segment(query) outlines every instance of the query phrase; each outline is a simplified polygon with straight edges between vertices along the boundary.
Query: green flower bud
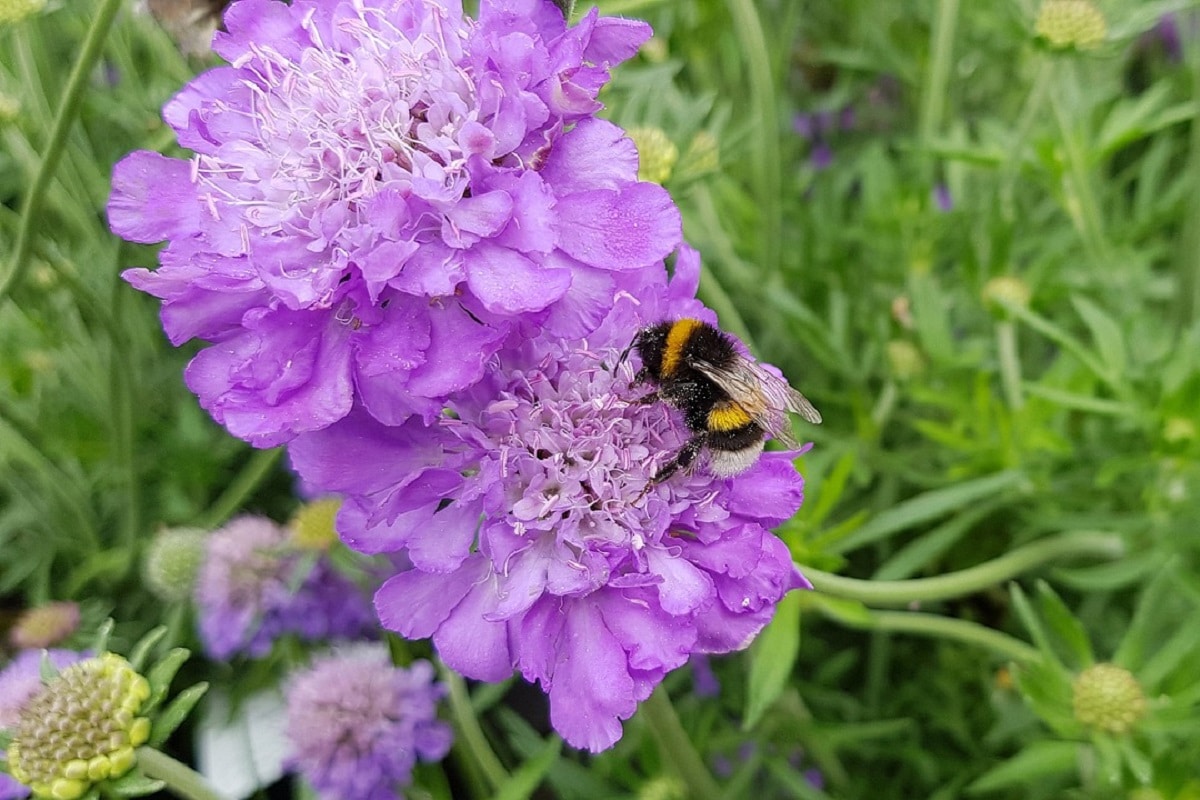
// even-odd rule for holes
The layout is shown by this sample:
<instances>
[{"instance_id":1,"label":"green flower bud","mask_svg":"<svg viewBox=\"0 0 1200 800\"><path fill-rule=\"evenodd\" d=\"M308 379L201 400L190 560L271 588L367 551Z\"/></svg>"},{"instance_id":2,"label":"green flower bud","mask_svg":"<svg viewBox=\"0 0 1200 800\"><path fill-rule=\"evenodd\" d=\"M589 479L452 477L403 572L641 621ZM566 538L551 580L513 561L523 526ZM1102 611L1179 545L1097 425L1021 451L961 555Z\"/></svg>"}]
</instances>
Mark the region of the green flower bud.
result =
<instances>
[{"instance_id":1,"label":"green flower bud","mask_svg":"<svg viewBox=\"0 0 1200 800\"><path fill-rule=\"evenodd\" d=\"M1172 445L1189 443L1197 438L1197 428L1194 421L1185 417L1170 417L1164 423L1162 435L1165 442Z\"/></svg>"},{"instance_id":2,"label":"green flower bud","mask_svg":"<svg viewBox=\"0 0 1200 800\"><path fill-rule=\"evenodd\" d=\"M688 795L686 787L681 780L673 776L660 775L643 784L638 791L638 800L684 800Z\"/></svg>"},{"instance_id":3,"label":"green flower bud","mask_svg":"<svg viewBox=\"0 0 1200 800\"><path fill-rule=\"evenodd\" d=\"M1129 793L1128 800L1166 800L1165 796L1160 792L1152 787L1138 787Z\"/></svg>"},{"instance_id":4,"label":"green flower bud","mask_svg":"<svg viewBox=\"0 0 1200 800\"><path fill-rule=\"evenodd\" d=\"M56 800L75 800L88 791L93 783L125 775L136 763L135 748L149 740L150 720L136 715L151 693L149 682L135 671L125 659L111 652L70 665L29 702L22 711L7 751L9 770L14 778L30 787L35 797Z\"/></svg>"},{"instance_id":5,"label":"green flower bud","mask_svg":"<svg viewBox=\"0 0 1200 800\"><path fill-rule=\"evenodd\" d=\"M1075 719L1086 727L1118 735L1127 733L1146 712L1146 699L1142 689L1134 676L1126 669L1111 664L1103 663L1090 667L1077 676L1073 685L1073 707Z\"/></svg>"},{"instance_id":6,"label":"green flower bud","mask_svg":"<svg viewBox=\"0 0 1200 800\"><path fill-rule=\"evenodd\" d=\"M41 11L46 6L46 0L0 0L0 26L16 23Z\"/></svg>"},{"instance_id":7,"label":"green flower bud","mask_svg":"<svg viewBox=\"0 0 1200 800\"><path fill-rule=\"evenodd\" d=\"M1103 43L1107 34L1107 23L1101 11L1089 0L1044 0L1035 22L1035 33L1055 49L1087 49L1096 47Z\"/></svg>"},{"instance_id":8,"label":"green flower bud","mask_svg":"<svg viewBox=\"0 0 1200 800\"><path fill-rule=\"evenodd\" d=\"M77 630L80 619L80 608L75 602L60 601L25 610L19 617L9 633L9 638L12 645L19 649L34 649L49 648L62 642Z\"/></svg>"},{"instance_id":9,"label":"green flower bud","mask_svg":"<svg viewBox=\"0 0 1200 800\"><path fill-rule=\"evenodd\" d=\"M12 122L16 120L20 114L21 106L18 99L0 90L0 125L4 125Z\"/></svg>"},{"instance_id":10,"label":"green flower bud","mask_svg":"<svg viewBox=\"0 0 1200 800\"><path fill-rule=\"evenodd\" d=\"M926 366L925 359L920 350L911 342L907 340L892 340L886 344L886 355L891 373L898 381L905 382L919 375L924 371Z\"/></svg>"},{"instance_id":11,"label":"green flower bud","mask_svg":"<svg viewBox=\"0 0 1200 800\"><path fill-rule=\"evenodd\" d=\"M1004 304L1008 304L1021 307L1028 307L1032 294L1028 284L1014 276L1003 275L989 280L985 285L981 293L984 304L990 307L996 313L1005 314Z\"/></svg>"},{"instance_id":12,"label":"green flower bud","mask_svg":"<svg viewBox=\"0 0 1200 800\"><path fill-rule=\"evenodd\" d=\"M715 136L705 130L701 130L693 137L681 159L680 171L685 173L689 177L696 177L718 170L720 165L719 144Z\"/></svg>"},{"instance_id":13,"label":"green flower bud","mask_svg":"<svg viewBox=\"0 0 1200 800\"><path fill-rule=\"evenodd\" d=\"M640 180L662 184L669 179L679 156L678 149L663 130L655 127L634 127L627 130L627 135L635 142L639 155L639 163L638 176Z\"/></svg>"},{"instance_id":14,"label":"green flower bud","mask_svg":"<svg viewBox=\"0 0 1200 800\"><path fill-rule=\"evenodd\" d=\"M145 586L155 597L167 602L177 602L186 601L191 597L198 572L203 559L207 532L197 528L168 528L159 531L149 545L144 556L142 573Z\"/></svg>"},{"instance_id":15,"label":"green flower bud","mask_svg":"<svg viewBox=\"0 0 1200 800\"><path fill-rule=\"evenodd\" d=\"M302 549L315 550L326 550L338 540L335 522L337 514L342 504L342 498L324 498L304 505L297 511L288 525L293 543Z\"/></svg>"}]
</instances>

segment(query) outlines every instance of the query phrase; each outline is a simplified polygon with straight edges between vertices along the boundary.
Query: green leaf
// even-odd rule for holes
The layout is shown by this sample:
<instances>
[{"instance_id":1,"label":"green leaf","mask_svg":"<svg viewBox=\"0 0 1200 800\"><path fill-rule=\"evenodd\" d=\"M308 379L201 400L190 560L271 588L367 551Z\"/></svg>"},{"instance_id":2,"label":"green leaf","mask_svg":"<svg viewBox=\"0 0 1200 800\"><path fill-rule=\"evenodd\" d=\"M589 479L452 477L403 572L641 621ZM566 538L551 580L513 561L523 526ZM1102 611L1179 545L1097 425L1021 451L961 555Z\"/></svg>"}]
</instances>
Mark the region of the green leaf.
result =
<instances>
[{"instance_id":1,"label":"green leaf","mask_svg":"<svg viewBox=\"0 0 1200 800\"><path fill-rule=\"evenodd\" d=\"M895 533L935 519L1021 485L1026 480L1019 470L1008 470L927 492L895 505L879 513L855 532L833 546L836 552L849 551L883 539Z\"/></svg>"},{"instance_id":2,"label":"green leaf","mask_svg":"<svg viewBox=\"0 0 1200 800\"><path fill-rule=\"evenodd\" d=\"M127 659L134 670L140 673L144 672L150 651L167 633L167 626L157 626L145 634L132 649L130 655Z\"/></svg>"},{"instance_id":3,"label":"green leaf","mask_svg":"<svg viewBox=\"0 0 1200 800\"><path fill-rule=\"evenodd\" d=\"M109 794L121 797L140 797L150 795L165 789L167 784L163 781L149 778L134 770L118 779L105 783L105 789Z\"/></svg>"},{"instance_id":4,"label":"green leaf","mask_svg":"<svg viewBox=\"0 0 1200 800\"><path fill-rule=\"evenodd\" d=\"M562 740L555 736L548 739L540 752L513 771L507 781L499 787L494 797L498 800L527 800L540 785L547 774L558 758L562 748Z\"/></svg>"},{"instance_id":5,"label":"green leaf","mask_svg":"<svg viewBox=\"0 0 1200 800\"><path fill-rule=\"evenodd\" d=\"M750 650L751 663L748 678L746 707L744 712L743 729L748 730L754 727L768 708L776 701L789 681L799 651L800 633L800 592L791 592L778 603L775 616L755 641Z\"/></svg>"},{"instance_id":6,"label":"green leaf","mask_svg":"<svg viewBox=\"0 0 1200 800\"><path fill-rule=\"evenodd\" d=\"M966 791L971 794L979 794L1007 789L1029 784L1052 776L1067 775L1076 771L1081 744L1072 742L1050 741L1039 741L1029 745L1014 757L988 771L967 786Z\"/></svg>"},{"instance_id":7,"label":"green leaf","mask_svg":"<svg viewBox=\"0 0 1200 800\"><path fill-rule=\"evenodd\" d=\"M174 648L161 660L152 667L147 675L151 690L151 694L144 707L143 713L148 713L154 710L164 699L169 689L170 684L178 670L190 655L190 651L185 648Z\"/></svg>"},{"instance_id":8,"label":"green leaf","mask_svg":"<svg viewBox=\"0 0 1200 800\"><path fill-rule=\"evenodd\" d=\"M1113 375L1118 376L1125 371L1128 359L1124 337L1119 327L1109 314L1086 298L1079 295L1072 295L1071 301L1089 329L1095 341L1099 354Z\"/></svg>"},{"instance_id":9,"label":"green leaf","mask_svg":"<svg viewBox=\"0 0 1200 800\"><path fill-rule=\"evenodd\" d=\"M1137 749L1132 739L1123 736L1117 742L1117 746L1123 758L1125 764L1138 783L1144 785L1149 785L1153 779L1154 771L1154 765L1150 758Z\"/></svg>"},{"instance_id":10,"label":"green leaf","mask_svg":"<svg viewBox=\"0 0 1200 800\"><path fill-rule=\"evenodd\" d=\"M1080 671L1094 663L1094 657L1088 635L1084 627L1046 582L1038 581L1039 604L1042 616L1065 649L1070 658L1065 664L1074 671Z\"/></svg>"},{"instance_id":11,"label":"green leaf","mask_svg":"<svg viewBox=\"0 0 1200 800\"><path fill-rule=\"evenodd\" d=\"M1168 607L1170 598L1177 590L1176 585L1177 579L1174 558L1154 576L1141 593L1134 614L1112 659L1114 663L1138 673L1149 652L1156 652L1160 644L1160 633L1162 621L1161 609Z\"/></svg>"},{"instance_id":12,"label":"green leaf","mask_svg":"<svg viewBox=\"0 0 1200 800\"><path fill-rule=\"evenodd\" d=\"M1141 553L1134 553L1118 560L1093 566L1077 567L1061 567L1053 570L1050 575L1058 582L1078 590L1089 592L1106 592L1125 588L1160 570L1167 561L1161 553L1154 550Z\"/></svg>"},{"instance_id":13,"label":"green leaf","mask_svg":"<svg viewBox=\"0 0 1200 800\"><path fill-rule=\"evenodd\" d=\"M830 618L851 626L860 627L868 627L871 621L871 611L860 601L834 597L816 592L802 593L802 601L804 606L816 609Z\"/></svg>"},{"instance_id":14,"label":"green leaf","mask_svg":"<svg viewBox=\"0 0 1200 800\"><path fill-rule=\"evenodd\" d=\"M998 508L1002 504L996 501L982 503L966 510L920 536L899 550L879 568L873 576L873 580L899 580L908 578L928 565L952 547L980 521Z\"/></svg>"},{"instance_id":15,"label":"green leaf","mask_svg":"<svg viewBox=\"0 0 1200 800\"><path fill-rule=\"evenodd\" d=\"M107 652L109 640L114 626L114 621L109 617L99 626L90 648L93 653L97 655Z\"/></svg>"},{"instance_id":16,"label":"green leaf","mask_svg":"<svg viewBox=\"0 0 1200 800\"><path fill-rule=\"evenodd\" d=\"M208 690L208 683L202 682L192 686L178 694L153 721L151 736L148 745L158 749L188 716L195 706Z\"/></svg>"}]
</instances>

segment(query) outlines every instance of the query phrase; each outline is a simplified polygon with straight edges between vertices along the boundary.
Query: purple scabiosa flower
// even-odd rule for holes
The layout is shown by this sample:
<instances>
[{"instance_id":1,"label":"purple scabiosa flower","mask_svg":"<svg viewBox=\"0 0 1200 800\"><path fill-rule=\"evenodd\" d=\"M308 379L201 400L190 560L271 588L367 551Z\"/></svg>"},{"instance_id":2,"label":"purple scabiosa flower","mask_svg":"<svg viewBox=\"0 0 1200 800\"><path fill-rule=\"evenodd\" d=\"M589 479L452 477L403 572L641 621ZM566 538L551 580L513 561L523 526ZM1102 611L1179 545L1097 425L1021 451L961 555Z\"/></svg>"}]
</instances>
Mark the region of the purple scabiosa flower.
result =
<instances>
[{"instance_id":1,"label":"purple scabiosa flower","mask_svg":"<svg viewBox=\"0 0 1200 800\"><path fill-rule=\"evenodd\" d=\"M80 609L77 603L69 601L55 601L23 611L9 632L9 642L18 649L38 649L50 647L61 643L75 632L80 623Z\"/></svg>"},{"instance_id":2,"label":"purple scabiosa flower","mask_svg":"<svg viewBox=\"0 0 1200 800\"><path fill-rule=\"evenodd\" d=\"M571 28L550 0L483 0L478 21L463 16L458 0L240 0L229 8L213 49L231 64L200 75L164 108L164 117L195 155L187 161L139 150L116 165L108 214L113 231L135 242L168 241L157 270L133 269L124 278L163 301L163 327L176 345L196 336L211 342L188 366L185 380L207 410L233 434L263 448L324 427L348 414L355 400L383 424L397 425L414 415L432 423L447 397L475 383L511 331L533 324L558 336L584 336L605 317L623 273L660 262L680 241L680 215L662 187L637 181L637 149L618 127L593 117L609 67L631 57L651 32L645 23L600 17L594 8Z\"/></svg>"},{"instance_id":3,"label":"purple scabiosa flower","mask_svg":"<svg viewBox=\"0 0 1200 800\"><path fill-rule=\"evenodd\" d=\"M278 637L290 633L311 641L361 636L374 628L374 619L365 596L352 582L335 571L324 556L307 557L291 542L289 532L269 519L243 515L210 535L196 585L199 633L207 655L220 660L240 653L255 657L264 656Z\"/></svg>"},{"instance_id":4,"label":"purple scabiosa flower","mask_svg":"<svg viewBox=\"0 0 1200 800\"><path fill-rule=\"evenodd\" d=\"M287 687L287 736L293 749L292 764L324 799L388 800L404 798L403 787L409 784L416 760L437 761L447 754L453 737L449 726L437 720L437 702L444 693L443 685L433 682L433 667L426 661L417 661L407 668L394 667L384 646L360 644L320 658L309 668L292 676Z\"/></svg>"},{"instance_id":5,"label":"purple scabiosa flower","mask_svg":"<svg viewBox=\"0 0 1200 800\"><path fill-rule=\"evenodd\" d=\"M0 671L0 731L12 732L18 724L22 710L44 686L41 677L41 666L44 652L52 664L60 670L88 657L86 653L80 653L68 650L54 649L50 650L23 650ZM0 800L16 800L30 796L30 788L0 771ZM0 748L0 768L6 760L4 748Z\"/></svg>"},{"instance_id":6,"label":"purple scabiosa flower","mask_svg":"<svg viewBox=\"0 0 1200 800\"><path fill-rule=\"evenodd\" d=\"M309 481L346 496L337 526L347 544L366 553L404 552L414 566L391 577L376 594L376 607L384 626L411 638L431 637L443 661L470 678L495 681L508 677L514 668L549 692L551 724L574 746L600 752L620 739L621 725L669 671L684 664L692 652L725 652L745 647L769 619L784 592L807 585L782 542L768 531L798 510L803 486L788 453L767 453L741 477L717 478L701 468L646 489L649 482L691 436L679 413L661 403L641 403L647 388L634 385L635 364L619 358L639 327L671 317L715 318L694 299L700 261L693 250L683 250L669 286L662 266L640 273L641 283L619 298L605 321L586 342L537 340L501 351L486 379L452 400L438 424L386 427L359 410L325 430L299 436L290 447L294 467Z\"/></svg>"}]
</instances>

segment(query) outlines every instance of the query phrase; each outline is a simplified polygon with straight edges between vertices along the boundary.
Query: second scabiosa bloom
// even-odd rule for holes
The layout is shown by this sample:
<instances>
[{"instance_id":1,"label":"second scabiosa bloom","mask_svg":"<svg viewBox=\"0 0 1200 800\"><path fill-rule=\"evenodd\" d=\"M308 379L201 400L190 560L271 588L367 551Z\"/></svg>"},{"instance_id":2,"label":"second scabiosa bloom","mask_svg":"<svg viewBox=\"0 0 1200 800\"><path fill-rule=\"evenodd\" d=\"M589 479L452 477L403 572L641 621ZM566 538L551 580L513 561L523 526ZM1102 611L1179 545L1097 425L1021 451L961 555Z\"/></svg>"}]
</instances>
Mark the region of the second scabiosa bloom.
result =
<instances>
[{"instance_id":1,"label":"second scabiosa bloom","mask_svg":"<svg viewBox=\"0 0 1200 800\"><path fill-rule=\"evenodd\" d=\"M175 344L196 337L213 342L190 363L185 378L206 409L233 434L265 448L328 425L347 415L355 401L384 425L397 425L414 416L431 423L449 396L476 383L508 334L524 324L571 337L589 333L610 309L617 276L658 262L680 242L680 215L661 186L637 181L637 150L615 125L593 118L609 67L632 56L651 31L643 22L599 18L594 8L571 28L551 0L483 0L478 21L464 16L457 0L241 0L230 7L213 49L231 64L200 75L164 108L164 118L195 156L184 161L141 150L116 165L108 211L113 231L135 242L167 242L157 270L131 269L125 279L163 301L163 325Z\"/></svg>"}]
</instances>

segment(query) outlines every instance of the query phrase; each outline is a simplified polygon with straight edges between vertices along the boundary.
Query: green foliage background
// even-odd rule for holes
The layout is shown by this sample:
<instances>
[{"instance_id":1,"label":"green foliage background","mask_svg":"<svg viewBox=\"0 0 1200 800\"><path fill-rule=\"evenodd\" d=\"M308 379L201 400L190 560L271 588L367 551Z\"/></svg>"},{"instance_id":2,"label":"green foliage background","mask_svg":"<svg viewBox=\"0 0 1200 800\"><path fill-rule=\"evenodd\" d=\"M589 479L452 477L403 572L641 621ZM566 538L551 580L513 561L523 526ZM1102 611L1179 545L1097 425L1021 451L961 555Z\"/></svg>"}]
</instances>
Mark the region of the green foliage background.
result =
<instances>
[{"instance_id":1,"label":"green foliage background","mask_svg":"<svg viewBox=\"0 0 1200 800\"><path fill-rule=\"evenodd\" d=\"M1200 23L1188 2L1101 1L1109 35L1097 49L1054 51L1034 36L1035 0L989 3L610 0L601 10L648 18L657 37L606 89L607 115L627 128L660 128L680 155L665 183L684 212L686 236L705 256L701 296L765 360L778 364L825 415L799 465L808 482L806 506L780 533L819 590L792 597L750 652L713 662L723 687L718 699L695 697L686 669L667 681L690 746L637 716L615 751L590 760L558 750L487 688L477 690L472 711L513 780L510 796L602 797L692 797L700 791L677 751L693 746L727 797L1200 797L1200 632L1198 628L1200 539ZM214 526L242 508L285 518L296 502L276 453L254 453L216 428L182 385L181 371L196 347L170 348L159 329L156 303L118 280L123 267L154 264L154 249L125 244L108 232L103 213L113 163L134 148L178 152L158 110L207 61L187 61L154 22L113 1L72 0L0 31L0 403L0 614L53 599L78 599L90 620L114 616L117 641L130 642L164 619L140 585L136 566L149 535L162 525ZM1148 695L1148 714L1132 734L1095 734L1071 719L1071 680L1088 665L1109 660L1133 671ZM1155 31L1169 12L1183 43L1177 59ZM822 142L795 130L796 115L822 115ZM188 640L184 612L176 612L172 636ZM116 15L92 52L86 39ZM445 780L428 780L432 796L448 796ZM823 790L803 777L812 767L824 774Z\"/></svg>"}]
</instances>

